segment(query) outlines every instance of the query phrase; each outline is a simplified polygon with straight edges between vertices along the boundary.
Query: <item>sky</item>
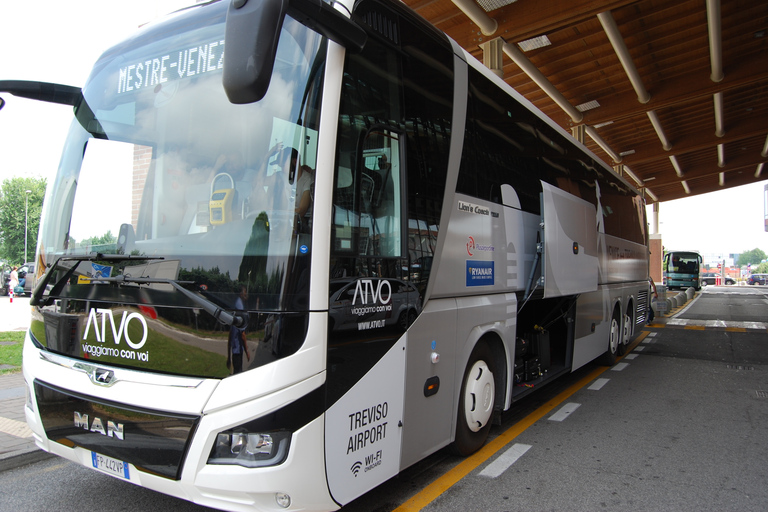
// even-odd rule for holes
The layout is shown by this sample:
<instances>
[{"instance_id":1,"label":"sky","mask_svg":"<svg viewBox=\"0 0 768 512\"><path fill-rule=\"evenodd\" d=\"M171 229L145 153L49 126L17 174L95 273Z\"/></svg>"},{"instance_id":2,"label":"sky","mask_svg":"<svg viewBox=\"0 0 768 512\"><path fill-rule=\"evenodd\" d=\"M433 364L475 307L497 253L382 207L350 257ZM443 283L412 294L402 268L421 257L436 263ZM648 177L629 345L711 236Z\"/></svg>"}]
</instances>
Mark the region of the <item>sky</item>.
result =
<instances>
[{"instance_id":1,"label":"sky","mask_svg":"<svg viewBox=\"0 0 768 512\"><path fill-rule=\"evenodd\" d=\"M143 24L165 14L194 3L194 0L39 0L34 2L16 1L4 1L0 15L0 44L5 49L0 57L0 80L31 80L52 82L81 87L85 82L94 63L105 50L127 37ZM72 107L23 99L7 94L1 94L7 103L0 113L0 182L11 177L45 177L51 182L57 168L65 136L72 119Z\"/></svg>"},{"instance_id":2,"label":"sky","mask_svg":"<svg viewBox=\"0 0 768 512\"><path fill-rule=\"evenodd\" d=\"M666 250L697 250L703 254L707 263L707 255L718 256L724 259L728 258L729 254L739 253L758 248L768 253L768 232L764 232L764 188L768 181L760 182L706 194L665 202L659 204L659 232L662 237L662 243ZM651 222L651 207L648 207L648 221Z\"/></svg>"},{"instance_id":3,"label":"sky","mask_svg":"<svg viewBox=\"0 0 768 512\"><path fill-rule=\"evenodd\" d=\"M139 25L194 2L194 0L132 0L128 2L113 0L39 0L35 2L10 1L4 3L0 20L0 47L6 48L0 60L0 80L38 80L77 86L83 86L93 64L104 50L131 34ZM659 209L660 231L665 249L696 249L705 254L722 255L725 259L729 254L759 248L768 253L768 234L764 230L764 212L763 189L768 180L759 183L699 196L661 203ZM0 113L0 181L14 177L45 177L51 183L56 169L72 111L69 107L33 101L2 94L7 103Z\"/></svg>"}]
</instances>

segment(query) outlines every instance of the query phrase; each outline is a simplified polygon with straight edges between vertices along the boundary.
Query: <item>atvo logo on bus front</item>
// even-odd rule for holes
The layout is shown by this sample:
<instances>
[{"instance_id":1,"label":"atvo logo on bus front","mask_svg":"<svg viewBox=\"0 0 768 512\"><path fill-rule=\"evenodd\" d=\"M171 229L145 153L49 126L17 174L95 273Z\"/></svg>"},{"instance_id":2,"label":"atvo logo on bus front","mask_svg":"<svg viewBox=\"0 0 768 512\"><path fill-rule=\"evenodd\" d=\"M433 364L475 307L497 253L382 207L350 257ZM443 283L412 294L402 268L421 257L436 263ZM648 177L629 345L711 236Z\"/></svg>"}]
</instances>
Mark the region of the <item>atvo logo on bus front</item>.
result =
<instances>
[{"instance_id":1,"label":"atvo logo on bus front","mask_svg":"<svg viewBox=\"0 0 768 512\"><path fill-rule=\"evenodd\" d=\"M84 334L83 341L87 340L91 327L93 326L97 343L106 343L107 325L108 318L112 336L115 345L119 345L124 335L126 343L132 350L121 349L114 347L83 343L82 348L85 353L95 357L109 356L127 359L136 359L140 361L147 362L149 358L149 352L136 352L146 344L148 329L146 321L141 314L135 312L129 313L124 310L118 327L115 323L114 315L111 309L94 308L90 310ZM141 326L141 339L137 342L132 339L129 333L129 325L132 320L137 320ZM101 315L101 322L100 327L97 315Z\"/></svg>"}]
</instances>

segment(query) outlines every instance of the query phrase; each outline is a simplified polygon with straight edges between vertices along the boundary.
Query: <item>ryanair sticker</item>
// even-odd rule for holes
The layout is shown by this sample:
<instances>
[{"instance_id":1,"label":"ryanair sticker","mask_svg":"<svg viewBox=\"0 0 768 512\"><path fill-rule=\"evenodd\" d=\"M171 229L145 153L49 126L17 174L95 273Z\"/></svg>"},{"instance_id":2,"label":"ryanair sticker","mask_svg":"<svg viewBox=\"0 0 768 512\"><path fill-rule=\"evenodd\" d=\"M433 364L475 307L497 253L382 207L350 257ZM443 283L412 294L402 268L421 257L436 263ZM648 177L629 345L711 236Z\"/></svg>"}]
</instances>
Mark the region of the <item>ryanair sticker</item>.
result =
<instances>
[{"instance_id":1,"label":"ryanair sticker","mask_svg":"<svg viewBox=\"0 0 768 512\"><path fill-rule=\"evenodd\" d=\"M490 286L494 285L494 261L476 261L466 260L466 287L477 286Z\"/></svg>"}]
</instances>

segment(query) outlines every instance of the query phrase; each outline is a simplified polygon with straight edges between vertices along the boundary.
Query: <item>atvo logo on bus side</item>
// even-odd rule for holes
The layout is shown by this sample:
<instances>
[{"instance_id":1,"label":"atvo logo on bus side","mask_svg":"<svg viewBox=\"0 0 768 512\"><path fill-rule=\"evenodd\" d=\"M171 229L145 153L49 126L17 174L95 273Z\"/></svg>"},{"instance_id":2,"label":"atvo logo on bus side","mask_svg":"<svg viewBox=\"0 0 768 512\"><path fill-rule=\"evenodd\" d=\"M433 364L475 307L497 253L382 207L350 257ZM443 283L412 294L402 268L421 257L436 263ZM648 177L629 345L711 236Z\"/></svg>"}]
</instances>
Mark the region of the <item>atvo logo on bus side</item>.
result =
<instances>
[{"instance_id":1,"label":"atvo logo on bus side","mask_svg":"<svg viewBox=\"0 0 768 512\"><path fill-rule=\"evenodd\" d=\"M357 281L355 290L352 301L351 313L359 316L392 311L392 306L391 302L392 296L391 284L385 279L380 279L374 285L374 281L370 279L362 279ZM361 306L357 306L359 298ZM371 302L368 301L370 295Z\"/></svg>"},{"instance_id":2,"label":"atvo logo on bus side","mask_svg":"<svg viewBox=\"0 0 768 512\"><path fill-rule=\"evenodd\" d=\"M373 280L367 279L362 280L358 280L356 286L352 302L353 306L357 304L358 296L362 299L362 304L368 304L368 295L370 291L372 303L388 304L390 302L392 293L390 282L384 279L379 280L376 286L374 286ZM385 289L386 287L386 298L384 295Z\"/></svg>"}]
</instances>

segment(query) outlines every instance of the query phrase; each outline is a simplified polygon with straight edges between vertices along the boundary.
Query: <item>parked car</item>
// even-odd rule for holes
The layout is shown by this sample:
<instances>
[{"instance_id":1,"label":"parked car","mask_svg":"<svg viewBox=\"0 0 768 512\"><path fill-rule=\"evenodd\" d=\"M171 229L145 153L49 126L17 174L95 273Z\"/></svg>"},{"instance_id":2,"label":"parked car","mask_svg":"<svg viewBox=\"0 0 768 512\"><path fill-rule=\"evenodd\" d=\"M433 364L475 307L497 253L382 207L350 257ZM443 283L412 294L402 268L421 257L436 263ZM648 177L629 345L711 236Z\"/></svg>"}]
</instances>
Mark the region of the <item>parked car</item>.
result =
<instances>
[{"instance_id":1,"label":"parked car","mask_svg":"<svg viewBox=\"0 0 768 512\"><path fill-rule=\"evenodd\" d=\"M24 279L23 294L27 296L31 296L32 291L34 287L35 281L35 262L28 262L18 269L18 273L20 282L21 282L22 278Z\"/></svg>"},{"instance_id":2,"label":"parked car","mask_svg":"<svg viewBox=\"0 0 768 512\"><path fill-rule=\"evenodd\" d=\"M768 274L751 274L747 280L748 285L765 285L768 278Z\"/></svg>"},{"instance_id":3,"label":"parked car","mask_svg":"<svg viewBox=\"0 0 768 512\"><path fill-rule=\"evenodd\" d=\"M710 272L708 273L702 273L702 277L701 280L703 285L716 285L716 278L721 274L715 273ZM724 284L729 285L734 285L736 281L732 278L727 276L724 279Z\"/></svg>"},{"instance_id":4,"label":"parked car","mask_svg":"<svg viewBox=\"0 0 768 512\"><path fill-rule=\"evenodd\" d=\"M329 330L334 331L352 331L398 327L404 331L416 318L421 311L421 297L418 290L413 283L390 278L347 278L330 281L330 317Z\"/></svg>"}]
</instances>

